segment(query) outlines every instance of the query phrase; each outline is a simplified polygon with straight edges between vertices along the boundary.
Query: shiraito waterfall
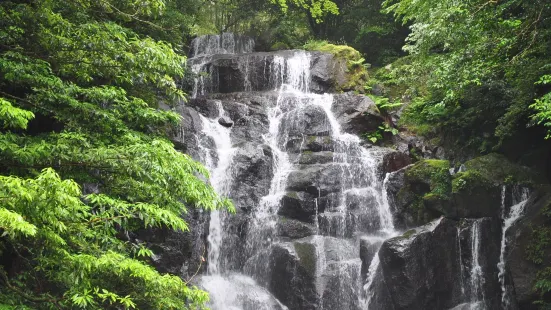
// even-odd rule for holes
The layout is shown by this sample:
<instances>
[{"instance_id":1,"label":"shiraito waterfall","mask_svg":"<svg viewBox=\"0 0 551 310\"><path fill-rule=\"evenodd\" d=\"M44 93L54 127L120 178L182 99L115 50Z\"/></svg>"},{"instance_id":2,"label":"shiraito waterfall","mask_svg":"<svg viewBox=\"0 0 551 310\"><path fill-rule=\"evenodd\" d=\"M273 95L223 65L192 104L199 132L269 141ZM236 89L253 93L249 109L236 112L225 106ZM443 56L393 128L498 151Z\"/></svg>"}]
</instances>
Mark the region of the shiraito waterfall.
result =
<instances>
[{"instance_id":1,"label":"shiraito waterfall","mask_svg":"<svg viewBox=\"0 0 551 310\"><path fill-rule=\"evenodd\" d=\"M527 189L499 186L488 190L496 196L490 207L481 207L460 195L465 186L454 179L453 190L439 201L434 198L431 174L413 173L423 164L430 169L436 162L413 162L399 147L382 147L371 145L358 136L375 128L384 121L372 100L358 93L334 93L335 73L343 64L329 54L296 50L272 52L254 52L254 40L245 36L224 34L198 37L193 41L188 65L196 75L192 84L192 97L180 110L186 121L178 137L188 153L205 165L210 172L210 182L218 193L233 200L237 214L215 211L204 217L205 234L195 234L195 243L203 245L207 265L192 282L209 292L211 309L487 309L517 309L514 284L508 270L510 234L529 204L530 193ZM439 170L449 182L464 172L446 168ZM478 197L471 192L466 198Z\"/></svg>"}]
</instances>

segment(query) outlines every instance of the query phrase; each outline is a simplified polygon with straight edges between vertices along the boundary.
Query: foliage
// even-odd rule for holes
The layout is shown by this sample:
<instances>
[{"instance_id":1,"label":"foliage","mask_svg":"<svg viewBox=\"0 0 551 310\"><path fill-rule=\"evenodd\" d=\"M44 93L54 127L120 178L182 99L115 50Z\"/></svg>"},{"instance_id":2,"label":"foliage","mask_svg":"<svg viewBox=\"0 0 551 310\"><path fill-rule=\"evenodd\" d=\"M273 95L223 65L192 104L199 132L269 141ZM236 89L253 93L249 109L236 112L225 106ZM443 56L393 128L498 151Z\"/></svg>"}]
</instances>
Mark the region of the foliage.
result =
<instances>
[{"instance_id":1,"label":"foliage","mask_svg":"<svg viewBox=\"0 0 551 310\"><path fill-rule=\"evenodd\" d=\"M539 124L544 126L548 128L546 139L551 138L551 91L538 98L536 98L534 103L529 107L533 109L538 112L531 117ZM551 85L551 75L544 75L535 83L538 85ZM546 66L551 68L551 64Z\"/></svg>"},{"instance_id":2,"label":"foliage","mask_svg":"<svg viewBox=\"0 0 551 310\"><path fill-rule=\"evenodd\" d=\"M181 309L202 307L207 299L206 293L194 287L188 287L179 277L159 274L148 263L153 253L147 246L127 237L129 233L143 228L162 227L183 231L190 229L180 216L191 206L206 209L233 208L230 202L217 196L203 180L208 177L206 170L188 156L177 152L165 135L168 130L179 125L180 116L173 112L156 109L158 102L173 104L185 97L174 81L184 74L185 57L179 55L173 44L159 39L179 41L181 37L173 34L190 25L188 16L167 9L180 9L188 5L182 1L147 0L138 2L131 0L58 0L14 1L0 2L0 122L4 129L0 133L0 293L3 305L41 309L64 308L109 309ZM183 22L172 29L165 29L166 24L175 21Z\"/></svg>"},{"instance_id":3,"label":"foliage","mask_svg":"<svg viewBox=\"0 0 551 310\"><path fill-rule=\"evenodd\" d=\"M323 22L317 23L311 20L309 23L310 28L316 40L326 40L343 44L348 45L361 52L368 62L379 65L389 63L403 54L401 48L408 31L407 27L402 26L389 15L381 12L383 0L334 0L339 9L340 14L336 15L329 15L324 18Z\"/></svg>"},{"instance_id":4,"label":"foliage","mask_svg":"<svg viewBox=\"0 0 551 310\"><path fill-rule=\"evenodd\" d=\"M547 204L540 212L540 216L545 220L538 225L531 225L532 233L531 239L526 249L527 258L534 263L542 267L540 271L539 271L535 280L534 290L538 293L540 299L535 302L539 307L541 309L547 309L551 304L551 299L548 297L551 292L551 267L549 264L548 257L551 250L551 200L547 196Z\"/></svg>"},{"instance_id":5,"label":"foliage","mask_svg":"<svg viewBox=\"0 0 551 310\"><path fill-rule=\"evenodd\" d=\"M402 106L404 104L397 100L396 100L392 102L389 98L383 97L382 96L370 95L369 97L374 101L376 105L380 112L384 114L388 114L389 112Z\"/></svg>"},{"instance_id":6,"label":"foliage","mask_svg":"<svg viewBox=\"0 0 551 310\"><path fill-rule=\"evenodd\" d=\"M374 144L383 141L387 133L394 135L398 134L398 129L393 127L387 123L386 122L379 126L378 126L376 130L372 132L368 132L363 134L361 136L370 141Z\"/></svg>"},{"instance_id":7,"label":"foliage","mask_svg":"<svg viewBox=\"0 0 551 310\"><path fill-rule=\"evenodd\" d=\"M339 14L339 10L336 4L330 0L317 0L313 1L293 0L289 1L285 0L221 0L217 1L203 1L201 7L202 12L199 16L200 20L197 27L197 34L203 34L220 33L229 31L239 33L246 33L258 36L265 36L265 32L271 32L276 28L283 26L289 33L294 32L293 27L285 27L284 24L292 20L294 26L303 23L308 17L317 23L323 21L327 16ZM269 46L282 38L273 38ZM294 19L292 15L299 15L302 21ZM305 24L302 28L306 28Z\"/></svg>"},{"instance_id":8,"label":"foliage","mask_svg":"<svg viewBox=\"0 0 551 310\"><path fill-rule=\"evenodd\" d=\"M480 0L458 1L452 0L438 1L386 0L385 9L410 26L411 31L404 48L409 54L395 70L405 84L410 86L409 94L417 98L406 113L408 123L428 130L423 134L440 136L452 144L462 144L475 151L488 152L525 128L531 117L537 122L544 125L548 122L546 111L549 90L545 84L545 76L549 74L550 55L546 52L551 44L551 5L546 1L496 1Z\"/></svg>"}]
</instances>

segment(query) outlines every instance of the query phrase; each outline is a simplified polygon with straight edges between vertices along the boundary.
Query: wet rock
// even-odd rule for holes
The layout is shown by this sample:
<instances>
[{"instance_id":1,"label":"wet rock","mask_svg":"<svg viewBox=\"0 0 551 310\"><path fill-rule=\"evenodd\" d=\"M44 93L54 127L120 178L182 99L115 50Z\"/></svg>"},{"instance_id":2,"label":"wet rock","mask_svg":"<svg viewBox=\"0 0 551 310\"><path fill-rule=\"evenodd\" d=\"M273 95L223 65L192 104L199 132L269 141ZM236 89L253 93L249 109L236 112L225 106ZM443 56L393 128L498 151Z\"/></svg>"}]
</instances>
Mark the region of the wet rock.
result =
<instances>
[{"instance_id":1,"label":"wet rock","mask_svg":"<svg viewBox=\"0 0 551 310\"><path fill-rule=\"evenodd\" d=\"M255 46L255 42L252 37L231 33L224 33L220 35L205 35L199 36L193 39L190 44L190 52L189 56L190 58L202 55L223 54L229 54L250 53L254 51Z\"/></svg>"},{"instance_id":2,"label":"wet rock","mask_svg":"<svg viewBox=\"0 0 551 310\"><path fill-rule=\"evenodd\" d=\"M281 123L281 127L279 131L282 133L281 138L293 137L314 136L329 136L331 130L329 121L325 112L320 106L308 105L307 106L293 110L285 115ZM285 142L283 140L279 143Z\"/></svg>"},{"instance_id":3,"label":"wet rock","mask_svg":"<svg viewBox=\"0 0 551 310\"><path fill-rule=\"evenodd\" d=\"M337 165L329 164L322 165L307 165L301 166L299 170L294 170L289 174L287 182L287 189L293 191L302 191L307 192L315 196L313 197L325 196L329 193L338 191L340 188L339 168Z\"/></svg>"},{"instance_id":4,"label":"wet rock","mask_svg":"<svg viewBox=\"0 0 551 310\"><path fill-rule=\"evenodd\" d=\"M347 83L346 64L345 62L336 60L332 54L326 53L320 53L314 52L316 56L312 59L310 72L312 80L311 90L316 93L332 92L336 89L340 88Z\"/></svg>"},{"instance_id":5,"label":"wet rock","mask_svg":"<svg viewBox=\"0 0 551 310\"><path fill-rule=\"evenodd\" d=\"M442 215L450 215L453 211L453 206L448 202L451 189L451 177L449 174L449 162L436 160L426 160L415 163L415 165L409 166L389 176L387 187L390 201L394 203L395 207L394 214L399 227L413 227L422 225Z\"/></svg>"},{"instance_id":6,"label":"wet rock","mask_svg":"<svg viewBox=\"0 0 551 310\"><path fill-rule=\"evenodd\" d=\"M220 54L202 57L187 60L191 66L201 66L201 71L207 73L207 76L203 77L203 83L202 88L208 93L227 93L249 91L262 91L276 89L280 86L282 81L274 78L280 76L277 72L282 69L279 62L273 59L288 58L294 56L294 51L284 50L286 51L264 52L260 52L252 54ZM314 92L321 93L329 92L335 88L334 79L328 79L326 71L339 66L339 64L334 62L332 55L318 52L303 52L310 56L311 77L310 90Z\"/></svg>"},{"instance_id":7,"label":"wet rock","mask_svg":"<svg viewBox=\"0 0 551 310\"><path fill-rule=\"evenodd\" d=\"M315 248L311 245L303 243L296 243L294 244L277 244L272 247L270 262L271 279L269 285L269 289L278 299L290 309L298 309L313 310L317 309L318 303L318 295L316 291L315 270L315 263L316 259Z\"/></svg>"},{"instance_id":8,"label":"wet rock","mask_svg":"<svg viewBox=\"0 0 551 310\"><path fill-rule=\"evenodd\" d=\"M194 210L183 216L186 222L194 229L188 232L175 231L163 228L139 230L131 240L135 238L141 242L145 242L149 248L153 251L152 263L160 272L173 274L188 279L199 270L205 270L207 265L203 263L203 257L206 257L206 250L205 245L208 232L208 215L200 210Z\"/></svg>"},{"instance_id":9,"label":"wet rock","mask_svg":"<svg viewBox=\"0 0 551 310\"><path fill-rule=\"evenodd\" d=\"M413 227L424 224L433 219L442 215L452 219L490 217L499 218L501 214L501 190L504 180L499 179L490 179L478 170L470 169L456 173L452 176L449 171L449 162L441 160L423 160L391 174L387 182L387 192L389 200L394 208L395 219L399 227Z\"/></svg>"},{"instance_id":10,"label":"wet rock","mask_svg":"<svg viewBox=\"0 0 551 310\"><path fill-rule=\"evenodd\" d=\"M470 228L463 229L462 240L458 240L458 222L446 219L439 219L428 225L407 232L401 236L390 239L384 242L379 252L383 276L395 309L448 309L465 302L465 298L470 298L470 278L461 278L463 263L468 273L472 267L473 254L470 250L472 242L468 233L472 233L473 221L463 224ZM489 309L498 309L500 298L494 293L500 291L497 282L488 279L497 279L497 261L499 257L499 220L483 219L480 223L480 242L479 263L483 271L484 280L481 285L481 289L485 297L485 303ZM466 290L465 297L462 292L462 288Z\"/></svg>"},{"instance_id":11,"label":"wet rock","mask_svg":"<svg viewBox=\"0 0 551 310\"><path fill-rule=\"evenodd\" d=\"M315 234L317 229L313 226L300 221L284 217L280 217L277 222L277 227L276 225L277 232L279 236L294 239L298 239L307 237Z\"/></svg>"},{"instance_id":12,"label":"wet rock","mask_svg":"<svg viewBox=\"0 0 551 310\"><path fill-rule=\"evenodd\" d=\"M283 196L281 201L281 205L278 211L278 214L292 219L296 219L303 222L308 222L313 223L316 210L315 196L305 192L299 192L291 191L293 192L288 192Z\"/></svg>"},{"instance_id":13,"label":"wet rock","mask_svg":"<svg viewBox=\"0 0 551 310\"><path fill-rule=\"evenodd\" d=\"M331 136L305 136L307 135L299 137L292 137L289 139L284 147L285 150L290 153L296 153L303 152L301 153L312 152L319 152L326 151L333 152L335 149L335 143Z\"/></svg>"},{"instance_id":14,"label":"wet rock","mask_svg":"<svg viewBox=\"0 0 551 310\"><path fill-rule=\"evenodd\" d=\"M382 173L384 174L396 171L401 169L411 164L412 162L410 157L406 154L401 152L396 151L394 152L390 152L384 155L383 159L382 168Z\"/></svg>"},{"instance_id":15,"label":"wet rock","mask_svg":"<svg viewBox=\"0 0 551 310\"><path fill-rule=\"evenodd\" d=\"M334 153L327 151L313 152L309 151L305 151L298 154L291 154L290 158L292 162L297 163L301 165L316 164L324 164L328 163L333 162L334 158Z\"/></svg>"},{"instance_id":16,"label":"wet rock","mask_svg":"<svg viewBox=\"0 0 551 310\"><path fill-rule=\"evenodd\" d=\"M383 238L373 237L369 237L365 236L360 238L360 258L362 262L361 271L362 275L367 275L368 270L371 263L375 255L377 255L379 249L383 241Z\"/></svg>"},{"instance_id":17,"label":"wet rock","mask_svg":"<svg viewBox=\"0 0 551 310\"><path fill-rule=\"evenodd\" d=\"M271 150L267 146L250 143L244 143L239 145L233 159L231 171L235 181L231 189L233 202L234 200L235 205L245 210L249 210L257 205L262 197L267 195L273 174L272 164L273 160Z\"/></svg>"},{"instance_id":18,"label":"wet rock","mask_svg":"<svg viewBox=\"0 0 551 310\"><path fill-rule=\"evenodd\" d=\"M359 135L376 130L378 127L384 120L380 114L375 104L369 97L348 92L348 93L334 95L332 110L341 126L343 131Z\"/></svg>"},{"instance_id":19,"label":"wet rock","mask_svg":"<svg viewBox=\"0 0 551 310\"><path fill-rule=\"evenodd\" d=\"M185 106L178 106L177 111L182 117L182 124L170 134L171 140L174 144L176 149L187 153L195 159L198 159L198 142L196 134L202 132L202 122L198 113L192 108Z\"/></svg>"},{"instance_id":20,"label":"wet rock","mask_svg":"<svg viewBox=\"0 0 551 310\"><path fill-rule=\"evenodd\" d=\"M533 193L525 206L525 216L519 219L509 230L506 236L508 239L507 250L505 258L507 272L506 285L514 287L514 293L519 309L525 309L530 310L538 308L532 303L540 298L533 289L539 271L546 267L551 267L551 262L544 258L543 264L537 264L528 258L528 247L532 244L537 243L537 239L534 239L534 229L537 231L545 227L549 227L548 218L541 212L551 205L551 188L548 186L543 186ZM551 249L543 247L543 252L541 257L551 257Z\"/></svg>"},{"instance_id":21,"label":"wet rock","mask_svg":"<svg viewBox=\"0 0 551 310\"><path fill-rule=\"evenodd\" d=\"M323 274L323 284L322 303L324 309L344 309L357 310L361 309L360 305L360 301L358 297L361 293L361 261L358 259L351 259L351 260L332 262L328 263ZM348 294L343 294L340 292L351 292Z\"/></svg>"},{"instance_id":22,"label":"wet rock","mask_svg":"<svg viewBox=\"0 0 551 310\"><path fill-rule=\"evenodd\" d=\"M223 116L219 118L218 121L219 124L225 127L232 127L234 123L230 118L226 116Z\"/></svg>"}]
</instances>

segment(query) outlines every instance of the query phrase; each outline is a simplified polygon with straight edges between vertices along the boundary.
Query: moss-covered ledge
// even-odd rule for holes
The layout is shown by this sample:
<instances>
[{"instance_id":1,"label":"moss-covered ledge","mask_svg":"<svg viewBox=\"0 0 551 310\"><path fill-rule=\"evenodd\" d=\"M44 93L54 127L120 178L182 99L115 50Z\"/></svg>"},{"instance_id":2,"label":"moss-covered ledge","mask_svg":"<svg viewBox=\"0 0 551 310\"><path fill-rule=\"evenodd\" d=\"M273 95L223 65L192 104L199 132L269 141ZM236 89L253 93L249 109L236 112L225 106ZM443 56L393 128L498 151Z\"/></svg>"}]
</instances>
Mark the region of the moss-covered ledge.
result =
<instances>
[{"instance_id":1,"label":"moss-covered ledge","mask_svg":"<svg viewBox=\"0 0 551 310\"><path fill-rule=\"evenodd\" d=\"M398 192L395 199L399 211L407 227L425 224L438 217L443 216L454 219L463 218L498 217L501 213L501 193L503 185L513 185L532 186L544 181L528 168L512 163L503 156L498 154L489 154L465 162L462 171L454 174L450 173L450 163L445 160L422 160L406 168L404 172L404 184Z\"/></svg>"},{"instance_id":2,"label":"moss-covered ledge","mask_svg":"<svg viewBox=\"0 0 551 310\"><path fill-rule=\"evenodd\" d=\"M341 84L335 85L334 84L336 91L355 91L361 93L365 91L364 87L370 77L367 70L367 64L364 63L365 61L360 52L350 46L344 45L337 45L329 43L326 41L310 41L302 47L306 50L313 51L318 51L332 54L337 60L346 64L346 82Z\"/></svg>"}]
</instances>

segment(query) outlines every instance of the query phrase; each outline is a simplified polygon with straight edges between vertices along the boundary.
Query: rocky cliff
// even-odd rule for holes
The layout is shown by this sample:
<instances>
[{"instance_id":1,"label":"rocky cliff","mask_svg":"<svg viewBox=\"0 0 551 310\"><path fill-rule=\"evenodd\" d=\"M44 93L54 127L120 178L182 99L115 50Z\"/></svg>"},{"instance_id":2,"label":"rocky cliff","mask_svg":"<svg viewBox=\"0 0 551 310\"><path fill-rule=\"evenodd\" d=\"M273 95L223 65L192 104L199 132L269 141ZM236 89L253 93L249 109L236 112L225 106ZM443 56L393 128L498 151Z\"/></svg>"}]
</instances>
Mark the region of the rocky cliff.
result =
<instances>
[{"instance_id":1,"label":"rocky cliff","mask_svg":"<svg viewBox=\"0 0 551 310\"><path fill-rule=\"evenodd\" d=\"M383 119L373 101L366 96L350 93L331 94L339 83L346 83L346 70L329 54L299 51L254 53L251 38L227 35L196 38L189 65L197 75L193 84L193 98L178 108L184 120L181 130L173 135L178 147L206 165L211 172L210 181L219 192L232 198L237 210L234 215L221 213L186 215L194 219L196 231L189 235L162 236L158 242L157 262L160 268L189 278L196 270L200 271L194 282L209 291L213 309L529 309L535 297L532 292L537 268L522 254L532 232L529 227L549 201L541 178L523 167L512 164L498 155L489 155L460 165L441 159L412 159L408 151L419 147L418 143L402 141L394 147L377 147L357 137L380 126ZM201 256L206 257L206 268L198 269Z\"/></svg>"}]
</instances>

